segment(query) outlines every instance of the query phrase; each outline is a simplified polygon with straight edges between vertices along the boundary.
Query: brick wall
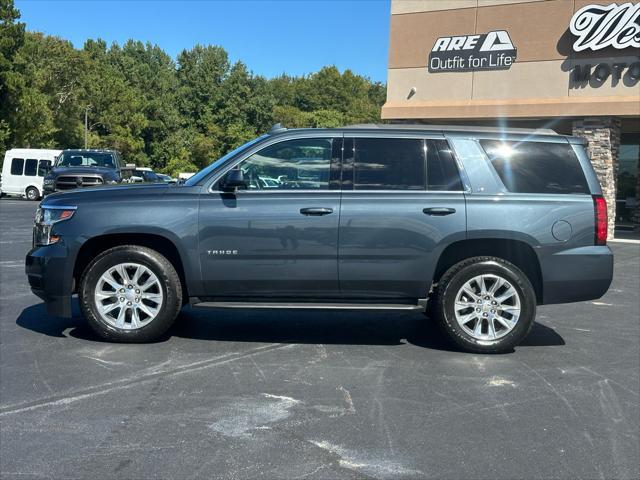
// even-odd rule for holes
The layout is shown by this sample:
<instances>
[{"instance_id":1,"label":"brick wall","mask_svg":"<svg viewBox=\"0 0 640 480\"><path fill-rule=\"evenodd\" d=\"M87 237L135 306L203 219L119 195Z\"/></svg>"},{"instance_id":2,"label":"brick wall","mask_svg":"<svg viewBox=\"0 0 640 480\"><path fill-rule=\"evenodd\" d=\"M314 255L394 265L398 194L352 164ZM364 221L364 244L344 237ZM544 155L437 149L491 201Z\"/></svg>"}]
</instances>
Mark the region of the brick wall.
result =
<instances>
[{"instance_id":1,"label":"brick wall","mask_svg":"<svg viewBox=\"0 0 640 480\"><path fill-rule=\"evenodd\" d=\"M616 202L616 180L621 130L621 120L616 117L587 117L573 122L573 135L585 138L588 143L587 151L592 164L600 182L608 208L608 238L614 238Z\"/></svg>"}]
</instances>

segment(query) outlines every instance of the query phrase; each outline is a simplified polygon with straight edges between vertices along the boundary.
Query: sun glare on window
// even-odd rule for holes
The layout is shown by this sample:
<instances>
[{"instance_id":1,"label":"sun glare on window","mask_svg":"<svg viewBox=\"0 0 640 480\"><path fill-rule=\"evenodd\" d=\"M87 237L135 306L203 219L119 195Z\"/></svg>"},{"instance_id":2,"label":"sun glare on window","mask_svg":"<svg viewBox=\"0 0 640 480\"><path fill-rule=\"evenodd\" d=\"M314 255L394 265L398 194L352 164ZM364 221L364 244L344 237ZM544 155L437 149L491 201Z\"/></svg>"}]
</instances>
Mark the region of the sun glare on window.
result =
<instances>
[{"instance_id":1,"label":"sun glare on window","mask_svg":"<svg viewBox=\"0 0 640 480\"><path fill-rule=\"evenodd\" d=\"M509 145L505 144L501 144L491 151L492 154L498 157L503 157L501 158L509 159L515 152L515 150Z\"/></svg>"}]
</instances>

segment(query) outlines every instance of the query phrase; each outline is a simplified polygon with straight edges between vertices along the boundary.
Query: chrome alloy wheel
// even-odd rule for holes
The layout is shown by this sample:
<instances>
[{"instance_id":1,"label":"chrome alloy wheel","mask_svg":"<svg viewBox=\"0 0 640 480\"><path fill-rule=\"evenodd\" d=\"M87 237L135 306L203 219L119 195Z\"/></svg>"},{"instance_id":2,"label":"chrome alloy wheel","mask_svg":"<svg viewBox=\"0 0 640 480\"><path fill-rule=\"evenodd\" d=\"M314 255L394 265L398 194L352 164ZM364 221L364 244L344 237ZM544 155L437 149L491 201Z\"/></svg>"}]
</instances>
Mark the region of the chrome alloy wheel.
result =
<instances>
[{"instance_id":1,"label":"chrome alloy wheel","mask_svg":"<svg viewBox=\"0 0 640 480\"><path fill-rule=\"evenodd\" d=\"M114 327L126 330L133 330L141 328L147 325L157 317L161 310L164 297L159 279L148 267L137 263L122 263L109 268L99 279L96 285L94 296L95 306L102 320Z\"/></svg>"},{"instance_id":2,"label":"chrome alloy wheel","mask_svg":"<svg viewBox=\"0 0 640 480\"><path fill-rule=\"evenodd\" d=\"M492 341L503 337L513 330L517 323L520 315L521 307L520 297L516 289L506 279L494 274L486 274L477 276L466 282L456 294L454 310L456 319L461 328L469 335L475 339L482 341Z\"/></svg>"}]
</instances>

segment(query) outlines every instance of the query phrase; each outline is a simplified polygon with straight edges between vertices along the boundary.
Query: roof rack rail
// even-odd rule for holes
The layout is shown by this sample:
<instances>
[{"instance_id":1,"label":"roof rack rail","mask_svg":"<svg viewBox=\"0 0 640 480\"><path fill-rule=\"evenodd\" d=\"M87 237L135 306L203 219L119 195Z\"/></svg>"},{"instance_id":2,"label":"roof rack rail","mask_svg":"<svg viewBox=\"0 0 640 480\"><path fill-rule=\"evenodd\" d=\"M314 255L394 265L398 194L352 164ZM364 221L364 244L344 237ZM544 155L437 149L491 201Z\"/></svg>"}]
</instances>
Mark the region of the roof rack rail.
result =
<instances>
[{"instance_id":1,"label":"roof rack rail","mask_svg":"<svg viewBox=\"0 0 640 480\"><path fill-rule=\"evenodd\" d=\"M511 127L477 126L445 125L415 124L407 124L397 123L395 124L355 124L346 126L345 128L364 129L414 130L437 131L466 132L510 133L533 134L558 135L557 131L547 128L529 128Z\"/></svg>"}]
</instances>

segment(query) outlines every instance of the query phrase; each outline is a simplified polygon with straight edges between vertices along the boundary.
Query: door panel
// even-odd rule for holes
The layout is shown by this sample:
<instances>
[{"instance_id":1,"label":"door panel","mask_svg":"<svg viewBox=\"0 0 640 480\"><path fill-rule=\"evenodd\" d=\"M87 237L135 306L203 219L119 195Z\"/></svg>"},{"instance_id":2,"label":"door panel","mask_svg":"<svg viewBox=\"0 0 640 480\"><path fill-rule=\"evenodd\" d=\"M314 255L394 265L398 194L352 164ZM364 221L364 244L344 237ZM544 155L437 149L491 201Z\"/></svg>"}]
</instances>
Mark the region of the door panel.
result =
<instances>
[{"instance_id":1,"label":"door panel","mask_svg":"<svg viewBox=\"0 0 640 480\"><path fill-rule=\"evenodd\" d=\"M248 189L224 194L224 177L214 186L220 191L201 194L199 221L199 251L204 291L208 296L279 297L335 297L339 295L337 264L338 227L340 207L339 170L342 153L342 138L314 138L286 140L269 145L240 162L235 168L241 170Z\"/></svg>"},{"instance_id":2,"label":"door panel","mask_svg":"<svg viewBox=\"0 0 640 480\"><path fill-rule=\"evenodd\" d=\"M338 223L340 203L339 192L313 193L286 193L274 192L262 193L246 191L235 194L210 193L201 195L199 222L200 226L199 252L205 292L209 296L335 296L338 292L337 254ZM299 211L305 208L332 208L333 213L322 215L305 215Z\"/></svg>"},{"instance_id":3,"label":"door panel","mask_svg":"<svg viewBox=\"0 0 640 480\"><path fill-rule=\"evenodd\" d=\"M463 188L453 155L444 138L378 137L373 138L359 137L345 139L345 153L343 173L343 193L340 218L340 235L338 264L341 292L343 296L369 298L425 298L431 285L433 273L440 255L447 244L466 238L466 218Z\"/></svg>"},{"instance_id":4,"label":"door panel","mask_svg":"<svg viewBox=\"0 0 640 480\"><path fill-rule=\"evenodd\" d=\"M356 191L343 192L340 220L339 270L341 293L346 296L369 298L375 297L400 298L425 298L431 285L431 279L440 254L446 245L465 238L465 202L463 193L409 192L360 193ZM422 211L430 208L453 208L456 212L446 215L428 215Z\"/></svg>"}]
</instances>

